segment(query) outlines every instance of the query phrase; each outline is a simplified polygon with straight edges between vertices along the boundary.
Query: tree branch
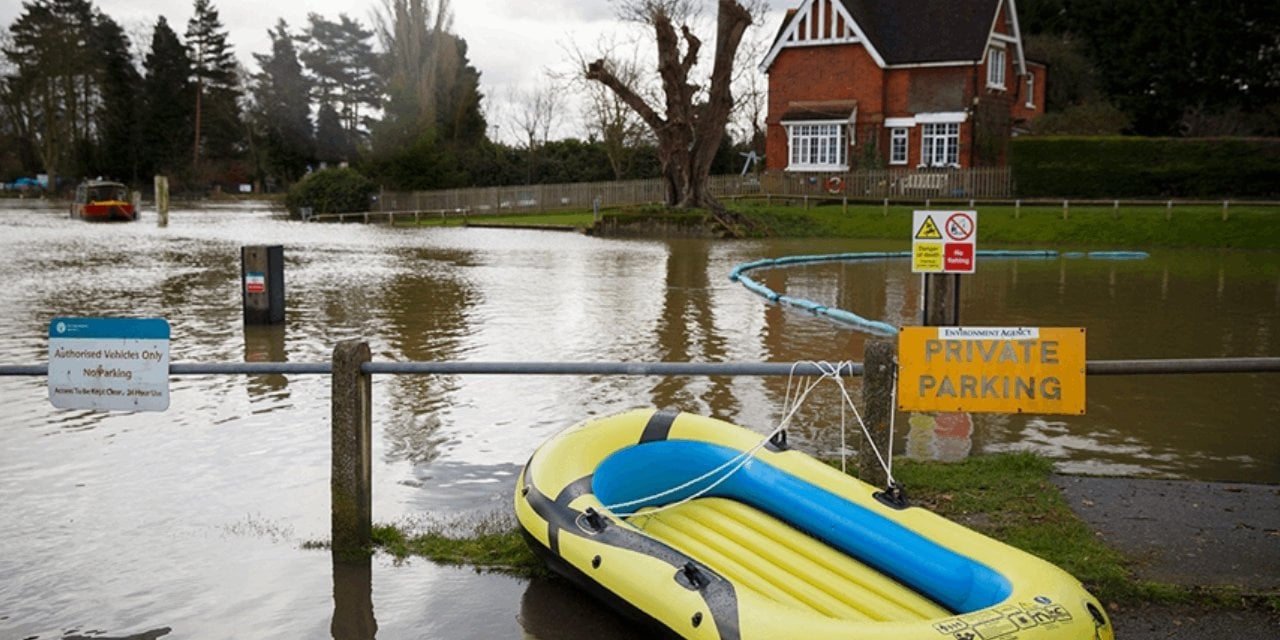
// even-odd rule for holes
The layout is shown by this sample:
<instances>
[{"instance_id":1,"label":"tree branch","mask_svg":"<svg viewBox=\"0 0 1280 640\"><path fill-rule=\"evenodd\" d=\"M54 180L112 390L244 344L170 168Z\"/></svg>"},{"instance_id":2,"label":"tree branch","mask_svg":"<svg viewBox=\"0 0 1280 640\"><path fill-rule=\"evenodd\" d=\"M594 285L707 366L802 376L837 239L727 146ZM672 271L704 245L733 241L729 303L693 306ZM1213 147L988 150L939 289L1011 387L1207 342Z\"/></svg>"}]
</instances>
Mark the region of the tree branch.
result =
<instances>
[{"instance_id":1,"label":"tree branch","mask_svg":"<svg viewBox=\"0 0 1280 640\"><path fill-rule=\"evenodd\" d=\"M608 66L604 59L598 59L587 66L585 76L588 80L597 81L609 88L628 106L634 110L648 126L656 132L661 130L665 123L662 117L633 89L618 78Z\"/></svg>"}]
</instances>

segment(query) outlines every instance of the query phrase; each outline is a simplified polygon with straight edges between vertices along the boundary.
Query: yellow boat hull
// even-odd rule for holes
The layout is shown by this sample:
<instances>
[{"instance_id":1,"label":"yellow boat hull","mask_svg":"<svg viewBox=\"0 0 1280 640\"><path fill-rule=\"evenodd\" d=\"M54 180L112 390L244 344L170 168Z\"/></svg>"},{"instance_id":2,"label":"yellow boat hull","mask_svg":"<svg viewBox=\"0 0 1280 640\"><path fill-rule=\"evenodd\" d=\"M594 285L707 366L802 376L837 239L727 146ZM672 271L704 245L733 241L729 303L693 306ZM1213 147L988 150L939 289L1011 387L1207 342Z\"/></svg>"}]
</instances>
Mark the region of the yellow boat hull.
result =
<instances>
[{"instance_id":1,"label":"yellow boat hull","mask_svg":"<svg viewBox=\"0 0 1280 640\"><path fill-rule=\"evenodd\" d=\"M1101 605L1071 576L1050 563L919 508L895 506L876 497L877 489L799 452L770 446L747 456L762 436L729 423L696 415L640 410L589 421L563 431L536 450L518 479L515 509L529 544L557 570L618 609L683 638L766 639L1002 640L1113 639L1113 630Z\"/></svg>"}]
</instances>

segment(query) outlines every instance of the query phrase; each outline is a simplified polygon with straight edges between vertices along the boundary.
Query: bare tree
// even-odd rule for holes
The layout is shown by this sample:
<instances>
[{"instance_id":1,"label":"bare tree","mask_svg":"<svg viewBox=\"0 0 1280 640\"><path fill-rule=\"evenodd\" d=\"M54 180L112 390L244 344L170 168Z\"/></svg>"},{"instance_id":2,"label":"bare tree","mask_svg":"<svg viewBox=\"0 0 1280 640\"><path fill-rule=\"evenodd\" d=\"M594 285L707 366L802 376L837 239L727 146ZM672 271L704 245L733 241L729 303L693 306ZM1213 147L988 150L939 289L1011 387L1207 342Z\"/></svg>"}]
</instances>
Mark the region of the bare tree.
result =
<instances>
[{"instance_id":1,"label":"bare tree","mask_svg":"<svg viewBox=\"0 0 1280 640\"><path fill-rule=\"evenodd\" d=\"M527 158L527 170L526 183L532 183L537 150L549 140L550 134L562 114L562 92L550 77L545 82L534 87L520 90L513 90L508 99L508 117L510 125L526 144Z\"/></svg>"},{"instance_id":2,"label":"bare tree","mask_svg":"<svg viewBox=\"0 0 1280 640\"><path fill-rule=\"evenodd\" d=\"M602 145L615 178L620 180L626 178L637 150L646 140L648 128L636 112L616 93L600 82L588 79L584 73L576 72L557 77L581 91L581 114L587 133ZM638 52L633 49L628 53L619 53L620 45L614 39L602 39L597 45L597 52L607 52L613 73L621 83L632 88L638 93L650 93L642 88L643 74ZM578 69L586 69L591 62L583 51L575 45L566 50Z\"/></svg>"},{"instance_id":3,"label":"bare tree","mask_svg":"<svg viewBox=\"0 0 1280 640\"><path fill-rule=\"evenodd\" d=\"M656 137L660 161L666 182L668 205L679 208L703 207L722 213L725 208L709 193L708 184L710 169L733 109L732 80L737 49L760 4L751 0L745 5L737 0L718 0L717 23L712 69L705 87L696 83L692 74L703 45L688 25L693 9L691 0L627 0L619 4L620 16L653 28L656 37L658 72L664 97L662 106L653 106L634 85L624 78L612 61L602 57L586 65L586 77L609 88L644 121Z\"/></svg>"},{"instance_id":4,"label":"bare tree","mask_svg":"<svg viewBox=\"0 0 1280 640\"><path fill-rule=\"evenodd\" d=\"M507 100L510 110L508 116L509 124L531 151L549 140L550 135L562 114L562 92L551 80L531 88L513 90Z\"/></svg>"}]
</instances>

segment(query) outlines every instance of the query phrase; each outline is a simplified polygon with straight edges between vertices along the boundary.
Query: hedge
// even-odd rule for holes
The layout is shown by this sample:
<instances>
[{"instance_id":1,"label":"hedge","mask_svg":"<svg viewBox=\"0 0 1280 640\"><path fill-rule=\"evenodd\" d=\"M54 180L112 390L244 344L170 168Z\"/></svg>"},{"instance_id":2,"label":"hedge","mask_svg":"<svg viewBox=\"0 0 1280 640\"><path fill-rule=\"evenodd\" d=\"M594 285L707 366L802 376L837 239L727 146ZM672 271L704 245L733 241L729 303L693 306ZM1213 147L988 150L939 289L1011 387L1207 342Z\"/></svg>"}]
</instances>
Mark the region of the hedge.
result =
<instances>
[{"instance_id":1,"label":"hedge","mask_svg":"<svg viewBox=\"0 0 1280 640\"><path fill-rule=\"evenodd\" d=\"M1235 198L1280 198L1280 138L1188 138L1092 137L1020 137L1012 140L1010 162L1017 192L1020 197L1131 198L1175 198L1198 199Z\"/></svg>"},{"instance_id":2,"label":"hedge","mask_svg":"<svg viewBox=\"0 0 1280 640\"><path fill-rule=\"evenodd\" d=\"M291 212L298 213L301 208L310 208L313 213L341 213L367 211L371 195L376 191L376 186L367 178L350 168L321 169L310 174L292 187L286 196L286 206Z\"/></svg>"}]
</instances>

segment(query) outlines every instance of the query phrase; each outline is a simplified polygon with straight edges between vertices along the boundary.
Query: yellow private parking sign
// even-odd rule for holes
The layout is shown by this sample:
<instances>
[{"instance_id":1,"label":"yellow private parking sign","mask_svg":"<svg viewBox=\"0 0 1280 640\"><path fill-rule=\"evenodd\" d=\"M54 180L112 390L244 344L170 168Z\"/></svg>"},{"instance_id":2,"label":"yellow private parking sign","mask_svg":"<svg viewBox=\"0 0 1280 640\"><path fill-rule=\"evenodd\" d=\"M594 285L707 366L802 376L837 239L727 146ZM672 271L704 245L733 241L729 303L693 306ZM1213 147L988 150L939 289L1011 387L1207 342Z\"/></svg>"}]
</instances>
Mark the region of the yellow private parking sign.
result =
<instances>
[{"instance_id":1,"label":"yellow private parking sign","mask_svg":"<svg viewBox=\"0 0 1280 640\"><path fill-rule=\"evenodd\" d=\"M1085 414L1085 328L975 327L903 327L899 337L899 366L898 395L899 409L906 411L944 411L1003 413Z\"/></svg>"}]
</instances>

